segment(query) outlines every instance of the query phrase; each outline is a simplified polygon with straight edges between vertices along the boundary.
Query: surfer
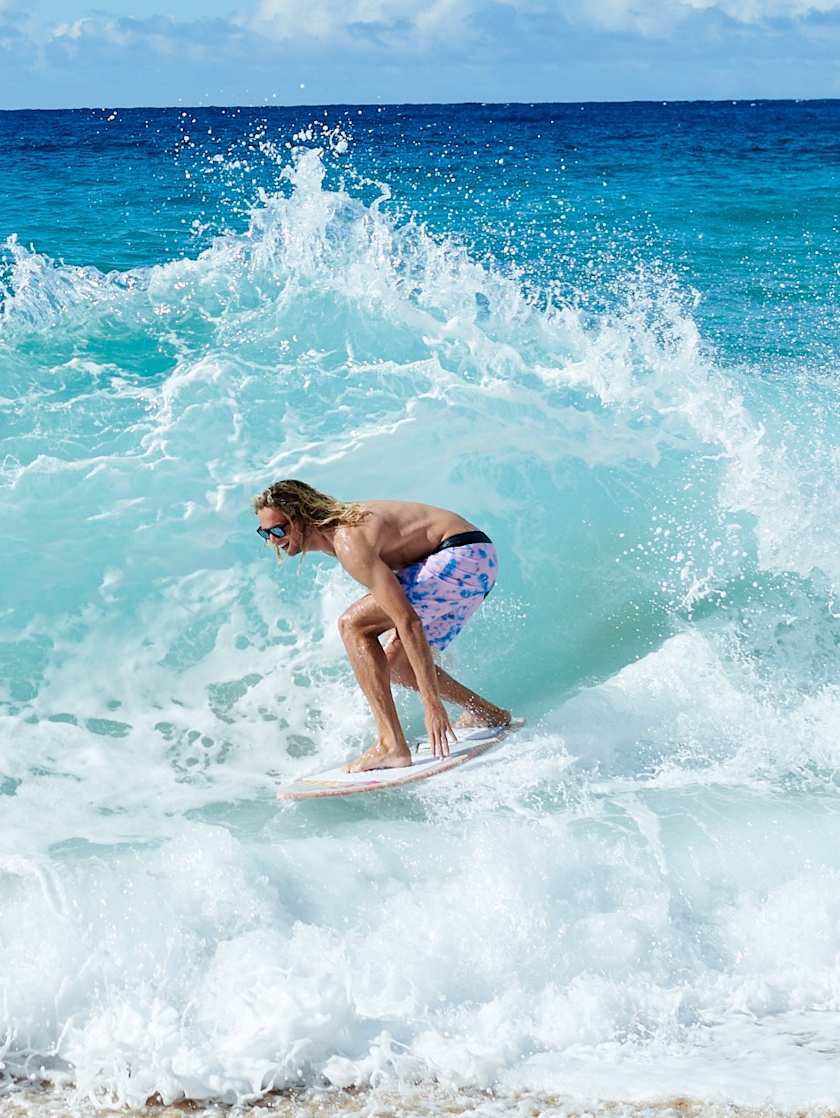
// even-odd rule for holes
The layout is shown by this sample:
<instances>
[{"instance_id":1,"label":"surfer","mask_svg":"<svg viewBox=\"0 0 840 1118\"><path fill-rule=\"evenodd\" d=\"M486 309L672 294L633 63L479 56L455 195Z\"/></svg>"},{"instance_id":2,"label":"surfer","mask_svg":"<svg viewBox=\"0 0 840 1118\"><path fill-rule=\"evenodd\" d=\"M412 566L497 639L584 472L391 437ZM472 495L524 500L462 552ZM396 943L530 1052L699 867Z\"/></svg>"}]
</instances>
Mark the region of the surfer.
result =
<instances>
[{"instance_id":1,"label":"surfer","mask_svg":"<svg viewBox=\"0 0 840 1118\"><path fill-rule=\"evenodd\" d=\"M443 650L454 639L493 587L498 572L496 550L489 538L457 513L415 502L377 500L344 503L298 480L282 480L270 486L252 500L262 539L287 556L319 551L335 557L347 572L371 591L341 614L339 627L355 676L370 706L377 726L377 742L346 768L349 773L411 765L411 753L395 708L390 682L418 690L424 704L425 721L434 757L448 756L450 740L456 740L443 700L465 709L456 726L503 726L510 723L511 713L471 691L434 663L432 649ZM384 649L378 637L391 632Z\"/></svg>"}]
</instances>

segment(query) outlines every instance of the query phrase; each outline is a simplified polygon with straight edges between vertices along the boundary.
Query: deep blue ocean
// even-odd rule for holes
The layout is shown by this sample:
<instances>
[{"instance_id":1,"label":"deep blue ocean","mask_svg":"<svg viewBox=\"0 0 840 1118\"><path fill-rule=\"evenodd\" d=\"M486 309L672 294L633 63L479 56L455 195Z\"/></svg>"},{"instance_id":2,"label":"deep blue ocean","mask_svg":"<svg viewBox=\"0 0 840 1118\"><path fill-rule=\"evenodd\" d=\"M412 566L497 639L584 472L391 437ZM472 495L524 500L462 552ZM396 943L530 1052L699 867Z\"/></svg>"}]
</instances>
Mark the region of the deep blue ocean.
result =
<instances>
[{"instance_id":1,"label":"deep blue ocean","mask_svg":"<svg viewBox=\"0 0 840 1118\"><path fill-rule=\"evenodd\" d=\"M0 113L0 1110L41 1084L43 1106L188 1100L251 1103L274 1091L296 1090L295 1113L400 1105L403 1113L552 1114L617 1101L645 1109L675 1098L802 1110L840 1106L840 333L839 328L840 102L759 102L87 110ZM338 763L370 742L372 723L346 661L335 620L361 590L324 556L277 566L256 537L249 497L280 477L299 477L339 497L415 499L455 509L494 537L502 567L498 588L443 661L453 675L529 720L526 730L461 771L396 792L303 804L278 804L276 784ZM409 734L422 732L421 706L411 694L398 701Z\"/></svg>"}]
</instances>

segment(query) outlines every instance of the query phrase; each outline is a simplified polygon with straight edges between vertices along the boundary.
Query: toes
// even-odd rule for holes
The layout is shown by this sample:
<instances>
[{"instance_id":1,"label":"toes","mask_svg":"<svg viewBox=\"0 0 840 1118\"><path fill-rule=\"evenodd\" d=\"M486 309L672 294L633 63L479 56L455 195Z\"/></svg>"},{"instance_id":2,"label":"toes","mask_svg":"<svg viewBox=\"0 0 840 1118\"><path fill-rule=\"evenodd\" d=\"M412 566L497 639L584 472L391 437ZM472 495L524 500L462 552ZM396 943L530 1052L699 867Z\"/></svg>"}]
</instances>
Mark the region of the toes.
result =
<instances>
[{"instance_id":1,"label":"toes","mask_svg":"<svg viewBox=\"0 0 840 1118\"><path fill-rule=\"evenodd\" d=\"M375 767L375 763L379 758L382 752L379 746L375 745L346 767L347 773L354 773L366 771L368 767Z\"/></svg>"}]
</instances>

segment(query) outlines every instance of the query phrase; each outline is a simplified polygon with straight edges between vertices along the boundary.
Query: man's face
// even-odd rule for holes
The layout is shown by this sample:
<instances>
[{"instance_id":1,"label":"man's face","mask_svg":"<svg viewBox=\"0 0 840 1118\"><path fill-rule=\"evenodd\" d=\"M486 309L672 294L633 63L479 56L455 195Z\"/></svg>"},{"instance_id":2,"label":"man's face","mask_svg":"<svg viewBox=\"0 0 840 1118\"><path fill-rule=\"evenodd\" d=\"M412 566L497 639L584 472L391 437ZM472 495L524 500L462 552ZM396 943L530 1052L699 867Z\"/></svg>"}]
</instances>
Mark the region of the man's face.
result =
<instances>
[{"instance_id":1,"label":"man's face","mask_svg":"<svg viewBox=\"0 0 840 1118\"><path fill-rule=\"evenodd\" d=\"M303 549L302 533L298 525L291 521L287 515L282 510L274 508L262 508L257 513L260 526L267 529L277 526L284 528L287 534L279 539L270 535L268 541L274 547L281 549L291 556L300 553Z\"/></svg>"}]
</instances>

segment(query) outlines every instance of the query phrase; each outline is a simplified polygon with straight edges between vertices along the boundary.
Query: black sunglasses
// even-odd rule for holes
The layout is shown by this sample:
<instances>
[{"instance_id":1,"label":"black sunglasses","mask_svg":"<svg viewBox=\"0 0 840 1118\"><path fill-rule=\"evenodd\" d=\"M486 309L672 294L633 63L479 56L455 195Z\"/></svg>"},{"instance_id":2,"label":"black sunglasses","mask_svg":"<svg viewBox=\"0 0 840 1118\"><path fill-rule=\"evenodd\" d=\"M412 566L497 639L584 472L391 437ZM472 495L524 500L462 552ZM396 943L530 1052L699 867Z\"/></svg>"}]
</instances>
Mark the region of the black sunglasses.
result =
<instances>
[{"instance_id":1,"label":"black sunglasses","mask_svg":"<svg viewBox=\"0 0 840 1118\"><path fill-rule=\"evenodd\" d=\"M270 528L258 527L256 530L262 539L267 540L272 536L277 539L282 539L288 535L287 530L281 526L277 525Z\"/></svg>"}]
</instances>

